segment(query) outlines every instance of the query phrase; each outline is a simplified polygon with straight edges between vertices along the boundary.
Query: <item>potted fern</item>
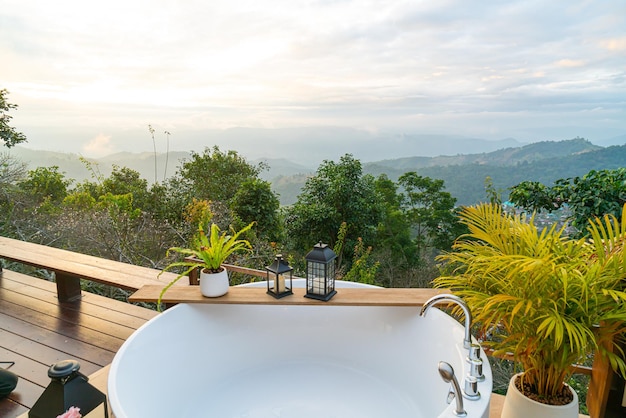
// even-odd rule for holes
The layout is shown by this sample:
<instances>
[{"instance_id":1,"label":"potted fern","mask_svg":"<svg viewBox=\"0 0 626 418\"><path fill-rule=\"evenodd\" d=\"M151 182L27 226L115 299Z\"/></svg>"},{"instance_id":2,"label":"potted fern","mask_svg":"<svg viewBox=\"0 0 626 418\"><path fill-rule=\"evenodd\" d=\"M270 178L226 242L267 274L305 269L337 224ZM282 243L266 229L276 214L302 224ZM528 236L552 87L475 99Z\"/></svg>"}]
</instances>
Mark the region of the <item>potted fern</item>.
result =
<instances>
[{"instance_id":1,"label":"potted fern","mask_svg":"<svg viewBox=\"0 0 626 418\"><path fill-rule=\"evenodd\" d=\"M626 294L624 290L626 266L626 205L620 221L610 216L589 221L589 238L571 239L565 236L563 228L538 229L532 217L527 223L525 217L505 215L499 206L483 204L461 210L461 221L469 227L469 233L459 238L451 251L438 257L443 263L442 276L434 280L436 286L448 288L467 302L481 334L491 336L483 345L494 350L494 354L511 354L524 371L511 379L502 414L503 418L578 417L578 395L566 384L572 372L572 365L584 361L591 352L606 357L614 370L626 376L626 365L622 351L616 342L624 338L626 319Z\"/></svg>"},{"instance_id":2,"label":"potted fern","mask_svg":"<svg viewBox=\"0 0 626 418\"><path fill-rule=\"evenodd\" d=\"M215 223L211 223L209 234L206 234L201 224L199 224L198 230L192 239L192 244L190 248L180 247L173 247L168 250L167 255L173 252L187 256L186 260L173 262L164 268L162 272L168 271L174 268L186 268L178 276L164 287L159 296L159 306L165 292L181 278L188 275L193 269L200 268L200 289L202 294L207 297L218 297L227 293L229 288L228 273L222 265L231 254L239 251L252 249L248 241L239 237L253 227L254 221L242 229L236 232L231 228L230 234L221 230Z\"/></svg>"}]
</instances>

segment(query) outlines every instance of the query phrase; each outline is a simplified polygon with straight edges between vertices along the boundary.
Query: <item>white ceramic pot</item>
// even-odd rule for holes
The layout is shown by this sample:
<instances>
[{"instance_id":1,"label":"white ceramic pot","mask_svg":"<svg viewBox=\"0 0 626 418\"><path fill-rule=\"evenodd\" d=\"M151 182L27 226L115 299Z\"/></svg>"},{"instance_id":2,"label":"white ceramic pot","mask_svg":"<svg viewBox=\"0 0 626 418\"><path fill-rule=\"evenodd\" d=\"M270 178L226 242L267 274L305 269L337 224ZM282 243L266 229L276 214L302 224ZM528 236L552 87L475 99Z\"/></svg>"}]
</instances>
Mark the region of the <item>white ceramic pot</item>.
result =
<instances>
[{"instance_id":1,"label":"white ceramic pot","mask_svg":"<svg viewBox=\"0 0 626 418\"><path fill-rule=\"evenodd\" d=\"M224 267L220 273L207 273L202 270L200 276L200 289L203 296L208 297L218 297L227 293L229 289L229 279L227 270Z\"/></svg>"},{"instance_id":2,"label":"white ceramic pot","mask_svg":"<svg viewBox=\"0 0 626 418\"><path fill-rule=\"evenodd\" d=\"M579 402L577 394L572 388L568 386L574 397L573 401L569 404L561 406L543 404L528 398L519 391L514 383L516 378L521 374L517 374L511 378L502 411L501 418L579 418Z\"/></svg>"}]
</instances>

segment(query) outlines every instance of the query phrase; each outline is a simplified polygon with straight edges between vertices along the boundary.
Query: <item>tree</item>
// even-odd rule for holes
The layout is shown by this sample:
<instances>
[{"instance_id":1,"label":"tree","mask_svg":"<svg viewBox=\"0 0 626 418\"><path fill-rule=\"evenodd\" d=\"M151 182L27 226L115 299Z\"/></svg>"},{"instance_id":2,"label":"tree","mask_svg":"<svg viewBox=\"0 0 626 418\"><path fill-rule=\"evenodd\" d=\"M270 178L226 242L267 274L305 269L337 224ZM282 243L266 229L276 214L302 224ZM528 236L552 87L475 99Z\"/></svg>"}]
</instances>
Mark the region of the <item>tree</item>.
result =
<instances>
[{"instance_id":1,"label":"tree","mask_svg":"<svg viewBox=\"0 0 626 418\"><path fill-rule=\"evenodd\" d=\"M340 157L339 163L327 160L320 165L315 175L308 179L296 203L287 210L286 225L288 235L294 242L297 249L305 250L321 240L333 247L341 224L345 221L348 227L343 253L348 259L351 255L351 250L356 244L359 237L368 242L373 242L376 234L376 228L383 216L383 207L376 192L374 178L370 175L363 175L361 163L349 154Z\"/></svg>"},{"instance_id":2,"label":"tree","mask_svg":"<svg viewBox=\"0 0 626 418\"><path fill-rule=\"evenodd\" d=\"M419 258L423 256L424 250L428 248L443 249L449 249L456 237L460 234L461 228L454 210L456 201L449 193L444 191L444 181L420 176L413 172L408 172L399 177L398 183L405 190L401 195L401 208L413 230Z\"/></svg>"},{"instance_id":3,"label":"tree","mask_svg":"<svg viewBox=\"0 0 626 418\"><path fill-rule=\"evenodd\" d=\"M46 200L54 204L59 204L67 195L67 187L71 184L71 180L66 179L64 174L58 171L59 166L53 166L49 167L39 167L34 170L29 171L27 179L17 184L20 188L35 198L40 202Z\"/></svg>"},{"instance_id":4,"label":"tree","mask_svg":"<svg viewBox=\"0 0 626 418\"><path fill-rule=\"evenodd\" d=\"M401 207L401 196L398 192L398 185L388 178L387 174L381 174L375 181L376 190L381 201L384 205L384 214L382 222L380 222L377 228L377 237L376 239L378 252L385 251L385 257L381 257L391 262L394 267L400 266L404 268L408 268L413 265L416 260L417 249L411 237L410 229L411 227L409 220L405 215Z\"/></svg>"},{"instance_id":5,"label":"tree","mask_svg":"<svg viewBox=\"0 0 626 418\"><path fill-rule=\"evenodd\" d=\"M255 222L255 228L260 237L266 238L272 241L281 241L281 227L279 215L280 202L278 198L271 189L270 183L259 179L251 179L243 182L233 198L231 202L231 210L242 222L245 225Z\"/></svg>"},{"instance_id":6,"label":"tree","mask_svg":"<svg viewBox=\"0 0 626 418\"><path fill-rule=\"evenodd\" d=\"M206 148L202 154L192 152L190 160L184 162L177 172L175 182L187 196L187 202L191 201L191 198L206 199L213 201L219 201L228 204L244 182L255 179L265 166L261 164L255 166L249 163L235 151L223 152L215 145L212 149Z\"/></svg>"},{"instance_id":7,"label":"tree","mask_svg":"<svg viewBox=\"0 0 626 418\"><path fill-rule=\"evenodd\" d=\"M585 231L589 220L606 215L618 216L621 212L621 208L626 202L626 167L613 170L592 170L581 177L568 178L556 180L554 186L548 187L538 182L523 182L511 188L510 200L516 205L532 211L543 209L553 211L567 204L571 212L571 224L580 231Z\"/></svg>"},{"instance_id":8,"label":"tree","mask_svg":"<svg viewBox=\"0 0 626 418\"><path fill-rule=\"evenodd\" d=\"M551 189L539 182L533 181L524 181L513 187L509 195L509 200L518 206L520 206L528 210L537 211L544 208L548 210L552 210L558 206L554 206L554 204Z\"/></svg>"},{"instance_id":9,"label":"tree","mask_svg":"<svg viewBox=\"0 0 626 418\"><path fill-rule=\"evenodd\" d=\"M7 153L2 153L0 156L0 186L4 187L7 185L15 184L25 178L27 171L27 167L24 162Z\"/></svg>"},{"instance_id":10,"label":"tree","mask_svg":"<svg viewBox=\"0 0 626 418\"><path fill-rule=\"evenodd\" d=\"M9 92L5 89L0 89L0 139L4 140L4 145L9 148L15 145L27 141L26 137L23 133L17 132L14 127L9 126L9 123L12 118L8 113L11 109L16 109L18 106L7 101L7 97Z\"/></svg>"}]
</instances>

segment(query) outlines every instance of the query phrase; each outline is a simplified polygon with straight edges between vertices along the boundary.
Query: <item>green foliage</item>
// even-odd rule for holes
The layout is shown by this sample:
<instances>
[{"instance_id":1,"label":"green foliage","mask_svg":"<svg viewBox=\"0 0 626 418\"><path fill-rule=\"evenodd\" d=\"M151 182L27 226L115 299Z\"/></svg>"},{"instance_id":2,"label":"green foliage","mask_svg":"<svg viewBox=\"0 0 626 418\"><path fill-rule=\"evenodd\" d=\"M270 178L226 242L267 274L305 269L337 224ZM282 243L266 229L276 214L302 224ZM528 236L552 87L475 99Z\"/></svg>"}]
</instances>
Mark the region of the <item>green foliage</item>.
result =
<instances>
[{"instance_id":1,"label":"green foliage","mask_svg":"<svg viewBox=\"0 0 626 418\"><path fill-rule=\"evenodd\" d=\"M486 176L484 184L485 184L485 191L488 198L489 203L493 205L502 205L502 192L495 187L493 183L493 179L489 176Z\"/></svg>"},{"instance_id":2,"label":"green foliage","mask_svg":"<svg viewBox=\"0 0 626 418\"><path fill-rule=\"evenodd\" d=\"M139 208L135 208L133 204L133 193L119 194L118 195L107 192L107 193L99 197L98 205L103 208L109 211L111 218L114 219L118 218L118 214L125 214L131 221L139 218L141 214L141 210Z\"/></svg>"},{"instance_id":3,"label":"green foliage","mask_svg":"<svg viewBox=\"0 0 626 418\"><path fill-rule=\"evenodd\" d=\"M321 240L333 247L341 224L345 221L348 226L345 248L351 248L359 236L368 241L375 239L376 228L383 216L383 207L378 198L372 176L362 174L361 163L349 154L345 154L338 163L326 160L320 166L315 175L308 179L296 203L287 210L286 221L287 234L294 242L296 249L303 250L310 247Z\"/></svg>"},{"instance_id":4,"label":"green foliage","mask_svg":"<svg viewBox=\"0 0 626 418\"><path fill-rule=\"evenodd\" d=\"M415 236L414 240L417 247L419 257L426 248L448 249L458 235L459 229L456 216L454 212L455 200L449 193L444 191L444 180L434 180L428 177L422 177L413 172L408 172L399 177L398 183L405 190L401 195L401 208Z\"/></svg>"},{"instance_id":5,"label":"green foliage","mask_svg":"<svg viewBox=\"0 0 626 418\"><path fill-rule=\"evenodd\" d=\"M0 137L7 148L9 148L20 143L28 141L23 133L18 132L14 127L8 126L12 116L7 113L19 106L9 103L7 98L9 92L5 89L0 89Z\"/></svg>"},{"instance_id":6,"label":"green foliage","mask_svg":"<svg viewBox=\"0 0 626 418\"><path fill-rule=\"evenodd\" d=\"M210 232L208 236L200 223L197 233L193 238L190 248L180 247L173 247L168 250L168 255L173 252L189 257L193 257L193 259L173 262L164 268L162 272L168 271L174 268L182 267L187 268L162 289L157 304L160 305L163 296L168 289L184 276L188 275L191 271L197 268L202 268L214 274L222 270L222 265L230 255L236 252L252 248L250 242L244 239L240 239L240 236L252 228L254 224L253 222L236 232L231 228L231 235L225 231L221 232L217 224L212 223L210 227Z\"/></svg>"},{"instance_id":7,"label":"green foliage","mask_svg":"<svg viewBox=\"0 0 626 418\"><path fill-rule=\"evenodd\" d=\"M534 212L542 209L551 210L555 209L552 196L549 188L539 182L533 181L524 181L513 187L511 189L509 200L517 206L525 208Z\"/></svg>"},{"instance_id":8,"label":"green foliage","mask_svg":"<svg viewBox=\"0 0 626 418\"><path fill-rule=\"evenodd\" d=\"M446 189L457 201L457 205L473 205L485 200L484 181L486 177L492 177L494 189L506 191L502 196L504 200L508 199L508 189L524 181L536 181L550 186L558 179L580 177L592 170L611 170L623 167L626 160L626 145L602 148L595 146L589 146L585 149L570 141L550 142L538 148L535 143L528 146L498 151L494 153L437 157L415 164L401 164L402 160L389 160L384 167L364 165L364 172L377 175L384 171L391 179L396 179L406 171L416 171L419 175L442 180L446 183ZM523 158L519 154L512 158L516 152L523 151ZM545 154L549 158L542 158Z\"/></svg>"},{"instance_id":9,"label":"green foliage","mask_svg":"<svg viewBox=\"0 0 626 418\"><path fill-rule=\"evenodd\" d=\"M411 226L408 218L403 211L401 207L401 195L397 193L398 185L383 174L376 179L375 184L376 191L384 207L384 211L383 220L377 225L376 244L380 251L386 251L384 258L389 260L395 266L401 266L408 269L418 262L417 248L411 237Z\"/></svg>"},{"instance_id":10,"label":"green foliage","mask_svg":"<svg viewBox=\"0 0 626 418\"><path fill-rule=\"evenodd\" d=\"M110 193L114 195L119 195L132 194L136 205L139 207L146 207L150 206L147 201L149 200L148 195L148 181L140 177L140 173L126 167L119 167L114 165L111 175L103 180L101 184L103 194Z\"/></svg>"},{"instance_id":11,"label":"green foliage","mask_svg":"<svg viewBox=\"0 0 626 418\"><path fill-rule=\"evenodd\" d=\"M39 167L34 170L29 171L27 178L23 181L18 183L18 187L37 201L41 209L46 212L50 212L56 210L56 206L60 204L67 195L67 187L71 184L71 180L66 180L64 174L59 172L59 166L53 166L51 167Z\"/></svg>"},{"instance_id":12,"label":"green foliage","mask_svg":"<svg viewBox=\"0 0 626 418\"><path fill-rule=\"evenodd\" d=\"M483 204L478 206L463 208L460 220L469 227L469 233L454 244L453 251L437 258L445 264L442 276L435 280L436 286L449 289L466 301L483 335L491 334L493 338L482 343L500 353L511 353L524 368L524 384L546 399L554 398L571 373L571 364L583 361L592 350L607 357L611 365L625 375L626 369L622 351L615 342L623 338L626 327L626 295L622 277L626 267L626 205L620 220L612 216L594 220L587 224L591 240L566 238L562 229L553 228L541 230L521 216L504 215L499 206Z\"/></svg>"},{"instance_id":13,"label":"green foliage","mask_svg":"<svg viewBox=\"0 0 626 418\"><path fill-rule=\"evenodd\" d=\"M245 224L255 222L259 236L267 239L271 241L282 241L282 227L279 216L279 210L280 204L279 200L272 191L270 183L259 179L250 179L243 182L232 199L230 208L235 215Z\"/></svg>"},{"instance_id":14,"label":"green foliage","mask_svg":"<svg viewBox=\"0 0 626 418\"><path fill-rule=\"evenodd\" d=\"M228 204L244 182L255 179L264 167L263 165L253 166L235 151L223 152L216 146L211 149L206 147L202 155L192 151L190 160L183 163L175 177L175 183L186 194L188 202L193 197L215 201L219 201Z\"/></svg>"},{"instance_id":15,"label":"green foliage","mask_svg":"<svg viewBox=\"0 0 626 418\"><path fill-rule=\"evenodd\" d=\"M68 194L64 199L63 204L64 207L72 210L83 211L87 211L92 209L96 206L97 202L88 192L82 191L79 191Z\"/></svg>"},{"instance_id":16,"label":"green foliage","mask_svg":"<svg viewBox=\"0 0 626 418\"><path fill-rule=\"evenodd\" d=\"M593 170L583 176L558 182L554 189L562 194L556 197L566 201L574 215L573 225L582 231L589 219L609 214L619 216L622 207L626 202L626 167L613 170Z\"/></svg>"},{"instance_id":17,"label":"green foliage","mask_svg":"<svg viewBox=\"0 0 626 418\"><path fill-rule=\"evenodd\" d=\"M554 210L567 203L572 213L572 225L580 231L584 231L590 219L608 214L619 216L622 207L626 202L626 167L612 170L592 170L581 177L577 177L557 180L553 187L547 187L540 183L527 181L520 183L512 188L510 198L513 203L517 205L533 211L541 209Z\"/></svg>"},{"instance_id":18,"label":"green foliage","mask_svg":"<svg viewBox=\"0 0 626 418\"><path fill-rule=\"evenodd\" d=\"M337 238L334 245L333 249L334 253L339 255L338 262L337 260L338 270L342 269L341 268L341 263L342 265L341 256L345 243L346 239L346 235L348 230L348 226L346 222L342 222L339 229L337 233Z\"/></svg>"},{"instance_id":19,"label":"green foliage","mask_svg":"<svg viewBox=\"0 0 626 418\"><path fill-rule=\"evenodd\" d=\"M365 247L362 239L358 237L357 243L354 249L353 261L350 269L342 279L348 281L369 284L378 284L376 278L376 274L380 266L379 262L373 260L371 256L372 251L372 247Z\"/></svg>"}]
</instances>

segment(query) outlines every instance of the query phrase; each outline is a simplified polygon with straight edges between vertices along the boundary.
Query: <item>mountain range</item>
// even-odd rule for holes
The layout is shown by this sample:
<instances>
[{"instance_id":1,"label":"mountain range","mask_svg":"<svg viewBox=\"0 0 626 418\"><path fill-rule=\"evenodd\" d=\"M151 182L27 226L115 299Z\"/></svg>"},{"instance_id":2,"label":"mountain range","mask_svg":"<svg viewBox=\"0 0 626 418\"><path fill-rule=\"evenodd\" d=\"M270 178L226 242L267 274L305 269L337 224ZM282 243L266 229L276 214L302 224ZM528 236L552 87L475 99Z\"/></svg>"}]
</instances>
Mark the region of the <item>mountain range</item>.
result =
<instances>
[{"instance_id":1,"label":"mountain range","mask_svg":"<svg viewBox=\"0 0 626 418\"><path fill-rule=\"evenodd\" d=\"M506 198L510 187L524 180L538 181L549 185L557 179L584 175L591 170L612 169L626 166L626 134L604 142L604 146L579 138L561 141L547 141L523 144L511 139L496 141L474 140L466 138L419 136L399 139L409 141L413 148L419 148L420 143L429 144L432 150L433 141L442 149L457 149L456 155L443 152L435 156L417 156L362 162L364 173L376 176L384 173L393 181L407 171L414 171L423 176L444 180L447 191L453 195L461 205L473 204L485 199L485 178L490 177L495 188ZM159 181L174 174L182 162L191 156L188 152L174 151L167 154L159 153L155 154L151 152L135 153L118 153L97 159L87 159L99 174L106 177L111 173L113 166L127 167L137 171L150 182ZM295 202L307 178L316 171L317 167L302 164L286 158L260 158L250 161L253 165L264 161L269 168L261 173L261 178L271 182L274 190L280 195L281 203L287 205ZM7 152L27 163L29 170L39 166L58 166L65 176L78 182L88 179L92 179L93 175L77 154L34 150L17 146ZM471 149L478 152L461 153L461 149Z\"/></svg>"}]
</instances>

